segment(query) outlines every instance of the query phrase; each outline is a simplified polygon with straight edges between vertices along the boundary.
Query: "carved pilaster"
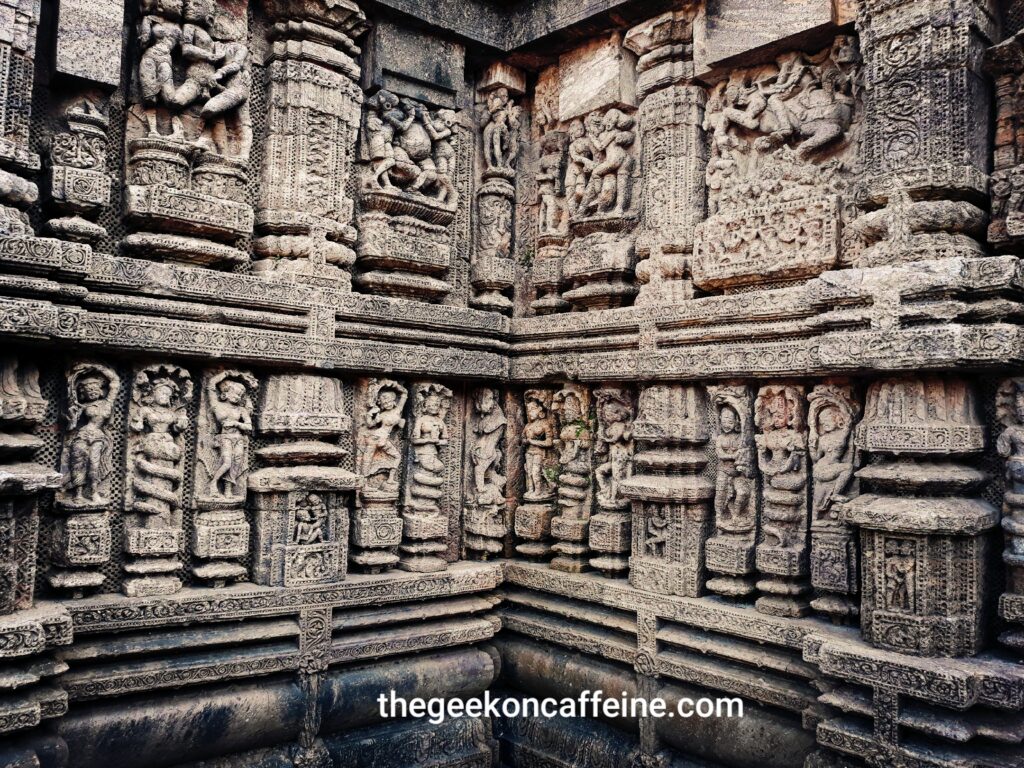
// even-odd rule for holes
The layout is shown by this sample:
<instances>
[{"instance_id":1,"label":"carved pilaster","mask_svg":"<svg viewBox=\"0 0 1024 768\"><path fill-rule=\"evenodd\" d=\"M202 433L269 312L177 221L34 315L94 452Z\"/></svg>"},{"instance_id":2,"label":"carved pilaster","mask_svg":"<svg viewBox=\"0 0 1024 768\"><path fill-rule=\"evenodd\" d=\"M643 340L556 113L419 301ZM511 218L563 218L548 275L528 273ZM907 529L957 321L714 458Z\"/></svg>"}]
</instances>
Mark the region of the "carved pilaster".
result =
<instances>
[{"instance_id":1,"label":"carved pilaster","mask_svg":"<svg viewBox=\"0 0 1024 768\"><path fill-rule=\"evenodd\" d=\"M435 572L447 569L447 562L443 556L447 549L448 513L444 491L445 477L453 460L448 419L454 393L448 388L437 383L424 383L414 386L411 421L408 440L410 447L409 463L405 480L405 496L402 515L403 527L400 567L405 570L420 572Z\"/></svg>"},{"instance_id":2,"label":"carved pilaster","mask_svg":"<svg viewBox=\"0 0 1024 768\"><path fill-rule=\"evenodd\" d=\"M705 578L705 545L711 527L711 507L715 486L700 473L709 460L704 449L708 438L706 397L702 386L691 384L659 384L646 387L639 396L638 415L634 425L634 437L642 447L635 455L636 475L622 482L621 491L632 502L632 553L629 560L631 586L653 592L698 597L703 593Z\"/></svg>"},{"instance_id":3,"label":"carved pilaster","mask_svg":"<svg viewBox=\"0 0 1024 768\"><path fill-rule=\"evenodd\" d=\"M1003 382L997 394L997 418L1005 428L999 435L996 444L997 453L1005 459L1005 482L1002 527L1005 532L1005 546L1002 559L1006 565L1006 590L1000 598L999 609L1000 615L1015 626L1000 637L1004 643L1019 650L1024 650L1024 629L1019 625L1024 624L1024 379L1014 378Z\"/></svg>"},{"instance_id":4,"label":"carved pilaster","mask_svg":"<svg viewBox=\"0 0 1024 768\"><path fill-rule=\"evenodd\" d=\"M371 379L362 386L362 402L357 434L357 471L362 483L353 520L351 559L354 567L367 572L380 572L394 567L400 561L395 552L402 539L403 522L398 513L404 447L405 408L408 398L408 390L396 381L388 379Z\"/></svg>"},{"instance_id":5,"label":"carved pilaster","mask_svg":"<svg viewBox=\"0 0 1024 768\"><path fill-rule=\"evenodd\" d=\"M261 176L261 197L257 206L253 272L269 279L289 280L347 288L351 283L350 269L355 259L354 202L347 189L355 159L362 100L355 40L367 29L366 18L355 3L309 3L296 0L265 0L265 6L274 23L268 33L271 48L269 53L268 132Z\"/></svg>"},{"instance_id":6,"label":"carved pilaster","mask_svg":"<svg viewBox=\"0 0 1024 768\"><path fill-rule=\"evenodd\" d=\"M713 411L714 442L717 465L714 500L715 524L714 534L706 544L706 567L715 575L706 582L708 589L725 597L742 598L754 593L754 554L758 528L758 511L760 504L754 429L753 408L754 393L751 387L741 382L729 382L709 388Z\"/></svg>"},{"instance_id":7,"label":"carved pilaster","mask_svg":"<svg viewBox=\"0 0 1024 768\"><path fill-rule=\"evenodd\" d=\"M992 539L987 533L998 524L998 511L982 499L965 495L988 479L985 473L965 463L964 458L985 448L985 431L979 420L973 390L963 379L941 377L884 379L870 384L863 419L856 432L857 447L883 458L855 473L865 487L861 495L844 505L842 520L859 528L862 552L861 603L861 629L865 640L877 647L921 656L958 656L979 653L985 638L985 601L990 593L986 564Z\"/></svg>"},{"instance_id":8,"label":"carved pilaster","mask_svg":"<svg viewBox=\"0 0 1024 768\"><path fill-rule=\"evenodd\" d=\"M543 560L551 555L551 524L555 509L555 498L560 467L555 446L557 429L552 408L552 391L542 389L532 389L525 392L523 396L526 418L522 433L523 455L523 471L525 486L521 501L515 512L515 532L520 541L515 548L518 553L532 560Z\"/></svg>"},{"instance_id":9,"label":"carved pilaster","mask_svg":"<svg viewBox=\"0 0 1024 768\"><path fill-rule=\"evenodd\" d=\"M495 64L484 75L480 92L483 103L480 110L482 159L481 182L476 194L477 236L470 278L474 291L469 304L482 309L510 312L513 304L509 295L514 284L515 264L511 257L515 203L514 181L519 150L521 109L514 101L524 91L525 79L523 74L505 65Z\"/></svg>"},{"instance_id":10,"label":"carved pilaster","mask_svg":"<svg viewBox=\"0 0 1024 768\"><path fill-rule=\"evenodd\" d=\"M856 492L855 472L858 457L853 440L853 431L860 414L860 407L848 382L828 381L815 386L808 396L809 454L812 466L811 529L811 582L815 592L811 607L839 623L858 615L859 609L856 598L858 589L858 555L854 532L838 518L842 503Z\"/></svg>"},{"instance_id":11,"label":"carved pilaster","mask_svg":"<svg viewBox=\"0 0 1024 768\"><path fill-rule=\"evenodd\" d=\"M51 205L59 215L49 220L47 225L52 232L63 239L95 244L107 231L93 220L98 213L110 203L112 179L107 170L108 120L98 106L90 100L84 100L79 104L69 107L64 114L68 130L56 134L51 141L49 152L49 194Z\"/></svg>"},{"instance_id":12,"label":"carved pilaster","mask_svg":"<svg viewBox=\"0 0 1024 768\"><path fill-rule=\"evenodd\" d=\"M565 193L565 178L569 137L565 131L550 129L550 125L546 123L549 129L541 134L539 141L540 151L536 181L538 198L537 227L535 254L530 271L530 280L535 297L530 306L538 315L549 314L567 309L569 305L561 296L559 291L562 279L562 265L569 241L568 220ZM553 121L553 117L547 116L547 121Z\"/></svg>"},{"instance_id":13,"label":"carved pilaster","mask_svg":"<svg viewBox=\"0 0 1024 768\"><path fill-rule=\"evenodd\" d=\"M982 81L980 69L985 46L994 38L996 24L986 3L967 0L957 4L956 13L935 13L919 3L907 1L871 0L860 5L857 21L865 72L864 92L865 114L863 149L865 178L862 203L868 207L887 206L864 215L853 227L860 232L867 246L856 262L861 267L958 256L973 257L984 255L977 239L984 231L985 218L981 207L988 181L990 95ZM1006 199L999 190L1005 177L996 177L995 229L1002 225ZM951 107L936 115L927 106L939 102Z\"/></svg>"},{"instance_id":14,"label":"carved pilaster","mask_svg":"<svg viewBox=\"0 0 1024 768\"><path fill-rule=\"evenodd\" d=\"M237 561L248 553L250 528L245 514L249 469L249 450L253 429L253 413L259 388L257 380L248 372L236 370L209 371L203 378L197 430L196 463L194 481L194 501L197 509L192 536L192 552L202 562L194 567L195 576L218 584L243 577L247 569Z\"/></svg>"},{"instance_id":15,"label":"carved pilaster","mask_svg":"<svg viewBox=\"0 0 1024 768\"><path fill-rule=\"evenodd\" d=\"M706 94L701 86L693 84L693 36L692 23L696 10L694 6L685 10L668 12L630 29L625 36L624 45L639 56L637 63L638 116L644 202L636 238L636 278L640 285L635 305L660 305L677 303L693 296L690 267L694 227L704 217L705 205L704 173L707 160L703 128Z\"/></svg>"},{"instance_id":16,"label":"carved pilaster","mask_svg":"<svg viewBox=\"0 0 1024 768\"><path fill-rule=\"evenodd\" d=\"M759 391L754 408L754 422L760 433L754 437L762 483L762 504L760 536L756 549L757 587L759 594L755 607L763 613L780 616L802 616L808 611L809 575L809 509L810 471L807 446L808 438L803 386L789 383L764 385Z\"/></svg>"},{"instance_id":17,"label":"carved pilaster","mask_svg":"<svg viewBox=\"0 0 1024 768\"><path fill-rule=\"evenodd\" d=\"M557 496L558 514L551 520L551 532L556 542L552 548L556 554L549 567L569 572L580 572L587 569L589 549L587 545L589 527L593 503L593 475L592 458L594 443L594 431L591 413L591 397L588 389L579 385L568 385L554 395L553 404L558 426L555 441L555 447L561 469L557 482Z\"/></svg>"},{"instance_id":18,"label":"carved pilaster","mask_svg":"<svg viewBox=\"0 0 1024 768\"><path fill-rule=\"evenodd\" d=\"M345 411L343 382L333 377L305 374L282 374L270 376L264 384L257 424L262 435L274 441L256 451L258 459L266 466L252 473L248 479L250 505L254 518L256 549L254 554L253 579L256 583L274 586L295 586L342 581L348 572L349 502L360 481L355 474L339 465L349 452L335 441L351 432L351 419Z\"/></svg>"},{"instance_id":19,"label":"carved pilaster","mask_svg":"<svg viewBox=\"0 0 1024 768\"><path fill-rule=\"evenodd\" d=\"M175 593L183 586L177 572L183 567L179 556L183 543L182 510L186 444L185 433L189 426L188 409L192 399L193 385L191 375L186 369L170 364L159 364L136 369L133 379L128 425L126 485L124 507L129 517L125 525L125 549L130 558L124 567L129 576L124 583L125 595L138 596Z\"/></svg>"},{"instance_id":20,"label":"carved pilaster","mask_svg":"<svg viewBox=\"0 0 1024 768\"><path fill-rule=\"evenodd\" d=\"M634 474L634 426L635 396L631 390L620 387L603 387L593 391L597 404L597 430L594 453L597 461L593 474L598 488L596 495L598 511L590 520L589 546L596 556L590 559L590 566L609 577L620 577L626 574L629 566L628 558L631 542L630 500L622 493L622 484Z\"/></svg>"},{"instance_id":21,"label":"carved pilaster","mask_svg":"<svg viewBox=\"0 0 1024 768\"><path fill-rule=\"evenodd\" d=\"M101 587L105 577L100 568L110 560L112 548L110 517L112 480L115 471L114 438L111 422L121 387L120 379L114 370L103 364L84 362L72 366L67 372L67 403L65 413L66 430L61 456L61 486L55 497L56 509L60 514L54 546L54 558L57 566L47 577L52 587L79 597L87 590Z\"/></svg>"},{"instance_id":22,"label":"carved pilaster","mask_svg":"<svg viewBox=\"0 0 1024 768\"><path fill-rule=\"evenodd\" d=\"M483 386L473 391L471 397L471 410L466 432L465 503L463 514L464 546L467 558L482 560L502 554L504 538L507 534L505 486L507 470L505 459L505 436L507 421L501 405L501 396L498 390Z\"/></svg>"}]
</instances>

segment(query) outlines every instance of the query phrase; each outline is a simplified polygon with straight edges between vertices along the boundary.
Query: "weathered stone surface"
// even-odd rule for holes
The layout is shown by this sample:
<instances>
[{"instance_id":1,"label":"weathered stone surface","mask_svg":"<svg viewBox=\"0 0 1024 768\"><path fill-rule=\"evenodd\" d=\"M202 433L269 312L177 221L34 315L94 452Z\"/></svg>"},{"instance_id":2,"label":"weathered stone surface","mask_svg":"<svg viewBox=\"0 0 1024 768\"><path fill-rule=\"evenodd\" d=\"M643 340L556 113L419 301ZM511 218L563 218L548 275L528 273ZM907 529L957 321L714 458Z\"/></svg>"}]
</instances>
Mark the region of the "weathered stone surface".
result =
<instances>
[{"instance_id":1,"label":"weathered stone surface","mask_svg":"<svg viewBox=\"0 0 1024 768\"><path fill-rule=\"evenodd\" d=\"M798 0L427 2L416 0L140 0L135 4L0 0L0 670L0 764L49 768L382 768L393 766L799 766L814 768L1020 766L1024 730L1024 437L1024 273L1015 250L1024 239L1020 3ZM441 723L379 714L378 694L576 698L584 689L675 701L702 696L742 698L745 718L468 717Z\"/></svg>"}]
</instances>

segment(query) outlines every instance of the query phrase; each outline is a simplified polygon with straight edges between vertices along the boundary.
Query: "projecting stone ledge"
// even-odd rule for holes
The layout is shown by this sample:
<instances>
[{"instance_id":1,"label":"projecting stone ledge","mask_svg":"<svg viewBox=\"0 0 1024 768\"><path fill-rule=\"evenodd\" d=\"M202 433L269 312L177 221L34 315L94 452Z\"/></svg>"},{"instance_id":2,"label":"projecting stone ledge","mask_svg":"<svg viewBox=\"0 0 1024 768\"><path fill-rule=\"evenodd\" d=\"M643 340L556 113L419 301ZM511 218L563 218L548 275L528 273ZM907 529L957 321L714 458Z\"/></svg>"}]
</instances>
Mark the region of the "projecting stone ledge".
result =
<instances>
[{"instance_id":1,"label":"projecting stone ledge","mask_svg":"<svg viewBox=\"0 0 1024 768\"><path fill-rule=\"evenodd\" d=\"M341 583L290 588L260 587L247 583L219 589L187 588L170 596L142 599L111 594L66 604L77 632L96 632L145 627L219 621L256 616L269 616L289 613L308 607L348 607L394 603L486 591L496 588L503 580L500 563L452 563L446 571L428 574L395 571L380 575L351 575Z\"/></svg>"}]
</instances>

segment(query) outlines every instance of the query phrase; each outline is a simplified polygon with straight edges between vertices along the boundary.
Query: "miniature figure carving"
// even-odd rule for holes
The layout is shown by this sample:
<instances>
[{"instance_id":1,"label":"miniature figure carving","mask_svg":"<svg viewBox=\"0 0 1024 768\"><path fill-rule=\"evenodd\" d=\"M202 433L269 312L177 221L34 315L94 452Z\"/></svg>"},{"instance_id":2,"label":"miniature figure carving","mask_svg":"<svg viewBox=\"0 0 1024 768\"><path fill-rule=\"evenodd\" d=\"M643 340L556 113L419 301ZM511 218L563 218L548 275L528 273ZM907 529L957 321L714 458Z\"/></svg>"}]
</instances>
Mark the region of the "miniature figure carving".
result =
<instances>
[{"instance_id":1,"label":"miniature figure carving","mask_svg":"<svg viewBox=\"0 0 1024 768\"><path fill-rule=\"evenodd\" d=\"M109 501L110 477L113 470L113 441L109 431L109 424L120 387L119 378L113 370L103 365L84 363L75 366L68 374L67 434L62 460L62 502L69 506L94 505L101 506Z\"/></svg>"},{"instance_id":2,"label":"miniature figure carving","mask_svg":"<svg viewBox=\"0 0 1024 768\"><path fill-rule=\"evenodd\" d=\"M293 543L297 545L309 545L326 542L326 535L325 528L328 516L328 509L322 498L318 494L310 493L296 504L295 515L295 523Z\"/></svg>"},{"instance_id":3,"label":"miniature figure carving","mask_svg":"<svg viewBox=\"0 0 1024 768\"><path fill-rule=\"evenodd\" d=\"M129 428L137 437L131 447L133 474L130 491L131 511L153 516L165 524L171 524L170 514L180 507L183 450L181 436L188 427L187 405L192 396L192 381L187 372L180 368L165 366L153 366L142 371L137 375L132 395L136 407L129 422Z\"/></svg>"},{"instance_id":4,"label":"miniature figure carving","mask_svg":"<svg viewBox=\"0 0 1024 768\"><path fill-rule=\"evenodd\" d=\"M484 158L487 169L497 169L514 170L517 152L520 109L512 100L506 87L499 87L487 94L484 107L481 111L481 120L483 124L482 134Z\"/></svg>"},{"instance_id":5,"label":"miniature figure carving","mask_svg":"<svg viewBox=\"0 0 1024 768\"><path fill-rule=\"evenodd\" d=\"M550 413L551 397L549 392L538 390L529 390L524 394L527 422L523 429L523 440L526 446L524 454L524 470L526 481L525 500L541 500L549 498L553 491L552 479L547 475L550 465L552 452L555 447L555 427L553 418Z\"/></svg>"},{"instance_id":6,"label":"miniature figure carving","mask_svg":"<svg viewBox=\"0 0 1024 768\"><path fill-rule=\"evenodd\" d=\"M607 457L595 470L595 476L598 486L598 502L602 507L613 508L624 505L627 501L620 494L620 482L633 474L633 417L631 405L622 394L614 390L596 390L599 413L599 426L596 452Z\"/></svg>"},{"instance_id":7,"label":"miniature figure carving","mask_svg":"<svg viewBox=\"0 0 1024 768\"><path fill-rule=\"evenodd\" d=\"M472 431L475 438L469 451L475 500L478 505L501 504L503 500L505 477L500 471L503 456L500 445L507 422L504 413L498 404L498 396L495 390L488 388L481 388L474 393L473 404L476 417Z\"/></svg>"},{"instance_id":8,"label":"miniature figure carving","mask_svg":"<svg viewBox=\"0 0 1024 768\"><path fill-rule=\"evenodd\" d=\"M613 108L600 117L599 131L592 139L594 159L585 191L579 203L579 209L588 214L609 212L616 215L622 214L629 207L630 197L630 179L635 161L629 151L635 139L633 117Z\"/></svg>"},{"instance_id":9,"label":"miniature figure carving","mask_svg":"<svg viewBox=\"0 0 1024 768\"><path fill-rule=\"evenodd\" d=\"M812 473L813 486L812 509L815 518L824 517L830 514L833 504L842 499L853 479L854 468L852 439L854 411L848 400L837 392L818 386L808 397L810 404L809 421L810 425L809 450L813 466Z\"/></svg>"},{"instance_id":10,"label":"miniature figure carving","mask_svg":"<svg viewBox=\"0 0 1024 768\"><path fill-rule=\"evenodd\" d=\"M758 453L758 463L767 486L787 494L800 495L807 485L807 453L801 408L796 391L790 387L767 387L759 396L756 408L756 421L762 432L755 437ZM801 541L803 514L797 503L791 510L783 503L766 507L762 529L766 537L774 540L775 545L782 547L802 546Z\"/></svg>"},{"instance_id":11,"label":"miniature figure carving","mask_svg":"<svg viewBox=\"0 0 1024 768\"><path fill-rule=\"evenodd\" d=\"M537 174L539 208L538 213L538 229L541 234L560 233L564 227L563 171L565 150L561 134L550 132L542 135L540 148L541 152Z\"/></svg>"},{"instance_id":12,"label":"miniature figure carving","mask_svg":"<svg viewBox=\"0 0 1024 768\"><path fill-rule=\"evenodd\" d=\"M248 447L253 428L252 415L254 404L253 397L259 385L250 374L237 371L225 371L208 377L204 401L206 411L201 423L197 457L208 474L206 493L213 499L245 499L243 479L248 469Z\"/></svg>"},{"instance_id":13,"label":"miniature figure carving","mask_svg":"<svg viewBox=\"0 0 1024 768\"><path fill-rule=\"evenodd\" d=\"M394 433L405 426L403 414L408 395L405 388L390 379L375 383L365 417L366 430L362 430L360 444L360 473L371 487L381 490L398 488L398 468L401 462L401 453L394 441Z\"/></svg>"},{"instance_id":14,"label":"miniature figure carving","mask_svg":"<svg viewBox=\"0 0 1024 768\"><path fill-rule=\"evenodd\" d=\"M715 495L716 526L723 531L743 531L752 530L755 522L754 517L753 498L755 471L753 448L750 435L743 432L740 417L732 403L723 400L718 408L718 433L714 442L718 466Z\"/></svg>"},{"instance_id":15,"label":"miniature figure carving","mask_svg":"<svg viewBox=\"0 0 1024 768\"><path fill-rule=\"evenodd\" d=\"M593 138L582 120L576 119L571 122L568 129L569 141L568 150L569 162L565 179L565 189L569 214L574 214L579 210L586 194L589 176L595 165L596 146ZM599 120L599 116L594 113L588 117L588 126Z\"/></svg>"}]
</instances>

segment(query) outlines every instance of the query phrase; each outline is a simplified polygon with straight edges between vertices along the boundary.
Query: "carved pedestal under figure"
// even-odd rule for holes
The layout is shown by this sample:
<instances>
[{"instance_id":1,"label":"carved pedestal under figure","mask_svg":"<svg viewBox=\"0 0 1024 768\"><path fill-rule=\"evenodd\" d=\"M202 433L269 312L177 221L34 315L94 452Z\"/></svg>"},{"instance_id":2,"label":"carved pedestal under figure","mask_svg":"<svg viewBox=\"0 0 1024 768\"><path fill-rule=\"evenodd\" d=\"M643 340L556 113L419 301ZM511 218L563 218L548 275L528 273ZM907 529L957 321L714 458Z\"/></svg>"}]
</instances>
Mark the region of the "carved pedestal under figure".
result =
<instances>
[{"instance_id":1,"label":"carved pedestal under figure","mask_svg":"<svg viewBox=\"0 0 1024 768\"><path fill-rule=\"evenodd\" d=\"M999 611L1001 616L1016 625L1000 637L1005 644L1024 651L1024 630L1020 626L1024 621L1024 379L1014 378L1003 382L998 392L997 419L1006 427L999 435L996 445L997 451L1005 460L1005 483L1002 526L1006 537L1003 559L1007 570L1006 592L1000 598Z\"/></svg>"},{"instance_id":2,"label":"carved pedestal under figure","mask_svg":"<svg viewBox=\"0 0 1024 768\"><path fill-rule=\"evenodd\" d=\"M705 545L711 527L711 507L715 486L700 474L707 461L703 445L708 440L706 395L699 385L666 384L647 386L639 396L638 415L634 425L634 437L643 447L635 455L636 474L621 483L621 493L632 502L632 551L629 561L629 583L640 589L659 593L697 597L703 593L705 578Z\"/></svg>"}]
</instances>

